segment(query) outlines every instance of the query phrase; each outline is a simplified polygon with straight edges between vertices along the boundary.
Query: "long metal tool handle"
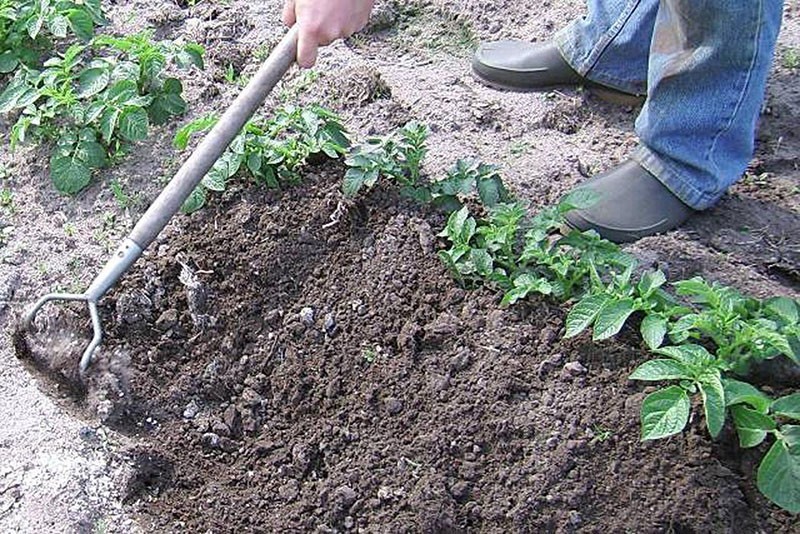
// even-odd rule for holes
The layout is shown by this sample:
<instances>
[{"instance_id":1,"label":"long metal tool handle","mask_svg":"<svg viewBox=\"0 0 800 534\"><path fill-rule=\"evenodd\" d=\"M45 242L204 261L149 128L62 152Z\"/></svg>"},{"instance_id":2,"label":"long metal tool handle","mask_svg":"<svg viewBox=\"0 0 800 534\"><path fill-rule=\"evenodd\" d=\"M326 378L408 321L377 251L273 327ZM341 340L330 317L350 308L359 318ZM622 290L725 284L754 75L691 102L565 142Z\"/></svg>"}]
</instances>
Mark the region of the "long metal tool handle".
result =
<instances>
[{"instance_id":1,"label":"long metal tool handle","mask_svg":"<svg viewBox=\"0 0 800 534\"><path fill-rule=\"evenodd\" d=\"M138 222L129 236L142 250L146 249L164 228L192 192L263 102L274 87L295 61L297 50L297 26L290 29L240 94L202 141Z\"/></svg>"}]
</instances>

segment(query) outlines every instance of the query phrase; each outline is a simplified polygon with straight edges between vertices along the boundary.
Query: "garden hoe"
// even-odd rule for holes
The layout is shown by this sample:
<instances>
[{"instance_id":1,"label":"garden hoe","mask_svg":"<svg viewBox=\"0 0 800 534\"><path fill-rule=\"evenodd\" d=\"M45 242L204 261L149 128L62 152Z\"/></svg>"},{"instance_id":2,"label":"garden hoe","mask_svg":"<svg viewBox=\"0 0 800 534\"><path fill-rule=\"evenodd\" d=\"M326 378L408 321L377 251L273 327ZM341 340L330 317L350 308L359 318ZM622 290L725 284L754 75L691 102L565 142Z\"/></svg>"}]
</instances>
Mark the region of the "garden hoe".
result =
<instances>
[{"instance_id":1,"label":"garden hoe","mask_svg":"<svg viewBox=\"0 0 800 534\"><path fill-rule=\"evenodd\" d=\"M97 306L99 301L131 267L163 229L260 106L274 87L295 61L297 48L297 26L289 30L251 80L148 209L84 293L52 293L44 296L28 310L14 334L14 345L18 356L28 360L39 369L74 391L85 392L85 373L92 362L95 351L102 341L103 331ZM79 301L87 304L94 335L85 349L78 365L73 361L57 362L55 356L56 346L47 346L42 348L53 353L39 355L28 336L34 332L36 316L45 305L53 301Z\"/></svg>"}]
</instances>

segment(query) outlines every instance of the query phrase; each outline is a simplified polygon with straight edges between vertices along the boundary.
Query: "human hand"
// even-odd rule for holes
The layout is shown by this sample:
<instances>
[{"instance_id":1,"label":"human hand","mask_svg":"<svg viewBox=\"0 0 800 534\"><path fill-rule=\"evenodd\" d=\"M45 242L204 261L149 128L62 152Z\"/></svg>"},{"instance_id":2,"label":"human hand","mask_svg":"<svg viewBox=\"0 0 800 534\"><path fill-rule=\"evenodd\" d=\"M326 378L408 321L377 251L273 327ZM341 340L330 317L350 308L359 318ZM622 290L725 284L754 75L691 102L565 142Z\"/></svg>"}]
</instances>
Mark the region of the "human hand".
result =
<instances>
[{"instance_id":1,"label":"human hand","mask_svg":"<svg viewBox=\"0 0 800 534\"><path fill-rule=\"evenodd\" d=\"M318 47L327 45L340 38L346 38L362 28L367 22L375 0L285 0L283 12L283 21L288 26L299 25L297 62L302 68L310 68L316 63Z\"/></svg>"}]
</instances>

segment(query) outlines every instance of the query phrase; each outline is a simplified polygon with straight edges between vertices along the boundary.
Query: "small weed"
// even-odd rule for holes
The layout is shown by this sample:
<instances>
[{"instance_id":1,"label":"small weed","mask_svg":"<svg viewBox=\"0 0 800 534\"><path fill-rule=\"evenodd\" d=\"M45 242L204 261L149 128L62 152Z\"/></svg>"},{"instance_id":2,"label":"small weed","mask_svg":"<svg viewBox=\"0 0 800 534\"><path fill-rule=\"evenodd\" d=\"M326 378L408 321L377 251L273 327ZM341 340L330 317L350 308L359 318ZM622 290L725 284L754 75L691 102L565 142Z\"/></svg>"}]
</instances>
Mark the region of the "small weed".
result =
<instances>
[{"instance_id":1,"label":"small weed","mask_svg":"<svg viewBox=\"0 0 800 534\"><path fill-rule=\"evenodd\" d=\"M800 68L800 50L796 48L786 48L783 54L782 63L785 68L792 69L796 69Z\"/></svg>"},{"instance_id":2,"label":"small weed","mask_svg":"<svg viewBox=\"0 0 800 534\"><path fill-rule=\"evenodd\" d=\"M516 140L510 144L509 149L510 153L514 156L520 156L528 152L532 147L527 141L523 140Z\"/></svg>"},{"instance_id":3,"label":"small weed","mask_svg":"<svg viewBox=\"0 0 800 534\"><path fill-rule=\"evenodd\" d=\"M67 237L71 238L75 236L77 231L75 225L71 222L66 222L62 227L64 233Z\"/></svg>"},{"instance_id":4,"label":"small weed","mask_svg":"<svg viewBox=\"0 0 800 534\"><path fill-rule=\"evenodd\" d=\"M116 201L120 208L124 210L129 208L132 204L131 198L124 190L121 184L117 180L113 180L109 182L109 187Z\"/></svg>"},{"instance_id":5,"label":"small weed","mask_svg":"<svg viewBox=\"0 0 800 534\"><path fill-rule=\"evenodd\" d=\"M604 442L612 436L613 432L609 429L600 424L592 425L591 432L592 436L590 444L600 443Z\"/></svg>"},{"instance_id":6,"label":"small weed","mask_svg":"<svg viewBox=\"0 0 800 534\"><path fill-rule=\"evenodd\" d=\"M375 362L378 356L378 353L376 349L367 347L362 349L362 357L366 363L371 364Z\"/></svg>"},{"instance_id":7,"label":"small weed","mask_svg":"<svg viewBox=\"0 0 800 534\"><path fill-rule=\"evenodd\" d=\"M16 213L16 208L14 203L13 194L11 190L7 188L2 188L0 191L0 207L2 208L12 215Z\"/></svg>"},{"instance_id":8,"label":"small weed","mask_svg":"<svg viewBox=\"0 0 800 534\"><path fill-rule=\"evenodd\" d=\"M224 72L224 77L226 81L230 84L234 84L237 79L237 73L236 73L233 65L229 63L226 68Z\"/></svg>"}]
</instances>

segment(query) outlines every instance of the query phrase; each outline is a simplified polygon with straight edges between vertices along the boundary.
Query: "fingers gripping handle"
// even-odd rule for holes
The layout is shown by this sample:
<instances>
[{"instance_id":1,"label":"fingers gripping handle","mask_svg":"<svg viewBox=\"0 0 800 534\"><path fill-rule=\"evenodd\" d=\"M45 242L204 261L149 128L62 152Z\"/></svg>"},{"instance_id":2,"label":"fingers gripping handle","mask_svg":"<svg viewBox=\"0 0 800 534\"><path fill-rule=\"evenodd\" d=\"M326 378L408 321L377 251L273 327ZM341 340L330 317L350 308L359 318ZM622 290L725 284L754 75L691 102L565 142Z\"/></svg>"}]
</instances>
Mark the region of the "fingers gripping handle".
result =
<instances>
[{"instance_id":1,"label":"fingers gripping handle","mask_svg":"<svg viewBox=\"0 0 800 534\"><path fill-rule=\"evenodd\" d=\"M142 250L146 249L163 229L206 174L253 115L295 60L297 52L297 25L286 34L241 93L199 145L158 197L154 201L132 231L130 237Z\"/></svg>"}]
</instances>

